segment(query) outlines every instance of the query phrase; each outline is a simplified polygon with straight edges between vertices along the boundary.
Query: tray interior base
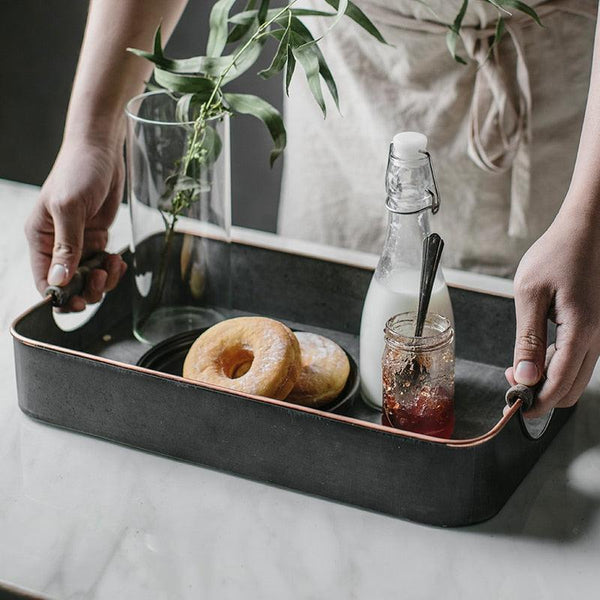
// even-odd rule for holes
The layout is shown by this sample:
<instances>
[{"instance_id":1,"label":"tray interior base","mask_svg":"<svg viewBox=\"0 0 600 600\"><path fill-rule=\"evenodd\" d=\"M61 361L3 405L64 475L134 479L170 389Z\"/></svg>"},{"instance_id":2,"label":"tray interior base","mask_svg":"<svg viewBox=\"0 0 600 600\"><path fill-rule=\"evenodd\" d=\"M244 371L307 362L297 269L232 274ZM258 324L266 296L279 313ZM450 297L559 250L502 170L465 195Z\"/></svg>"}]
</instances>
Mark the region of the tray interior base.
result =
<instances>
[{"instance_id":1,"label":"tray interior base","mask_svg":"<svg viewBox=\"0 0 600 600\"><path fill-rule=\"evenodd\" d=\"M456 421L453 439L466 439L485 434L499 421L502 415L504 393L507 387L503 368L496 366L463 359L457 356L455 401ZM147 350L149 346L138 341L131 332L131 319L127 318L118 322L82 350L94 355L134 365ZM290 321L282 320L291 328L318 333L334 340L343 347L358 361L359 351L358 337L351 334ZM344 410L344 414L361 420L381 424L381 414L359 400ZM240 316L248 314L241 311L222 311L231 316Z\"/></svg>"}]
</instances>

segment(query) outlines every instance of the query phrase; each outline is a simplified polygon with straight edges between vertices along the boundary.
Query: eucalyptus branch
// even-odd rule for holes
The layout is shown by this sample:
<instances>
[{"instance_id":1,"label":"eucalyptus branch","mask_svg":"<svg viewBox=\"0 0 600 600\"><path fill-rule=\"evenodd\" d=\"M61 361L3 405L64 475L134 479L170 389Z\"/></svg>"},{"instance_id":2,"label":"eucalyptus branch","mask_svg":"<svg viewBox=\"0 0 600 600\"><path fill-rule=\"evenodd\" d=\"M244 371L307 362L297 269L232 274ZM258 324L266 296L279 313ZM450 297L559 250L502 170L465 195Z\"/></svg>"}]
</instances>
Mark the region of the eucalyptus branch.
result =
<instances>
[{"instance_id":1,"label":"eucalyptus branch","mask_svg":"<svg viewBox=\"0 0 600 600\"><path fill-rule=\"evenodd\" d=\"M220 91L222 85L225 78L246 50L275 22L287 12L291 19L291 7L299 0L292 0L289 4L284 7L270 19L258 27L258 29L236 53L233 58L229 66L224 69L216 83L213 91L206 104L210 105L217 91Z\"/></svg>"}]
</instances>

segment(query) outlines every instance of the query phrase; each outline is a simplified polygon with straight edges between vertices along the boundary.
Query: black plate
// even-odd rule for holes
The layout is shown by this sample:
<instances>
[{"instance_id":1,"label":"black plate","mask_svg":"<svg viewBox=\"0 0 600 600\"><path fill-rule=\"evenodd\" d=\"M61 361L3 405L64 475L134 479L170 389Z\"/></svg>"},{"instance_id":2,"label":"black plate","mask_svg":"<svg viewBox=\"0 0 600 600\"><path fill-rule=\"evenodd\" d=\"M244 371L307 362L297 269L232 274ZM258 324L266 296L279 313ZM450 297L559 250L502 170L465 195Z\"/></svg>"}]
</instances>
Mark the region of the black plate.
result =
<instances>
[{"instance_id":1,"label":"black plate","mask_svg":"<svg viewBox=\"0 0 600 600\"><path fill-rule=\"evenodd\" d=\"M192 344L207 328L200 328L181 333L166 339L152 347L138 360L137 365L146 368L161 372L182 376L184 360ZM329 412L341 412L351 406L358 394L360 381L357 364L348 352L344 350L349 361L350 371L346 384L340 395L333 402L318 409Z\"/></svg>"}]
</instances>

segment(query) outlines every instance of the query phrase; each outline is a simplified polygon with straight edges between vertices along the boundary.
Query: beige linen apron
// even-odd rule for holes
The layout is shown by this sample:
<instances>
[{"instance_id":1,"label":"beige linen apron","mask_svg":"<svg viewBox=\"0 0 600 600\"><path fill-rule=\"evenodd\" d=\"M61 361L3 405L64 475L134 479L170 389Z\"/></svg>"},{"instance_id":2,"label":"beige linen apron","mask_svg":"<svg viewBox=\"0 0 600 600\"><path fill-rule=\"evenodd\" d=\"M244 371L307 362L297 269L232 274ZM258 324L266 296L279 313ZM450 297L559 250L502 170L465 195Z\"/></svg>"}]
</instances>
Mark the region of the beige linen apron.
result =
<instances>
[{"instance_id":1,"label":"beige linen apron","mask_svg":"<svg viewBox=\"0 0 600 600\"><path fill-rule=\"evenodd\" d=\"M393 47L381 45L350 22L343 22L321 42L340 91L342 118L330 101L325 122L299 72L284 106L288 135L279 218L280 234L348 248L380 252L387 224L383 183L389 143L396 131L419 130L428 136L442 202L440 212L432 218L432 227L446 239L445 263L449 266L511 277L523 253L550 226L568 188L575 159L588 89L597 0L531 0L546 27L541 28L517 12L506 18L506 32L497 52L487 59L498 12L487 3L471 0L458 51L470 61L466 67L452 61L445 44L446 27L437 24L428 8L414 0L358 0L358 5L370 16ZM451 22L461 4L460 0L432 0L428 3L442 22ZM312 32L318 34L322 26L313 21Z\"/></svg>"}]
</instances>

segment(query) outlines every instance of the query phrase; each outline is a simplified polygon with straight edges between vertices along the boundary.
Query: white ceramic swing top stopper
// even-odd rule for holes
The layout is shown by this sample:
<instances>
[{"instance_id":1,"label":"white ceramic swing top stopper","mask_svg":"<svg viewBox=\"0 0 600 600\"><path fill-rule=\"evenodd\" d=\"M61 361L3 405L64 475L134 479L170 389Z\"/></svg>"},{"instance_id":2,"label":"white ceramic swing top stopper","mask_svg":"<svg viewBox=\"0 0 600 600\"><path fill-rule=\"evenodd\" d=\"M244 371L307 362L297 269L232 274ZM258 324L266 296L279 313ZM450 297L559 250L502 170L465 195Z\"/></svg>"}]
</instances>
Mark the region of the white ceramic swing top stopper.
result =
<instances>
[{"instance_id":1,"label":"white ceramic swing top stopper","mask_svg":"<svg viewBox=\"0 0 600 600\"><path fill-rule=\"evenodd\" d=\"M422 152L427 150L427 137L423 133L406 131L408 132L402 132L395 135L392 142L393 146L393 155L403 160L418 160L424 158Z\"/></svg>"}]
</instances>

